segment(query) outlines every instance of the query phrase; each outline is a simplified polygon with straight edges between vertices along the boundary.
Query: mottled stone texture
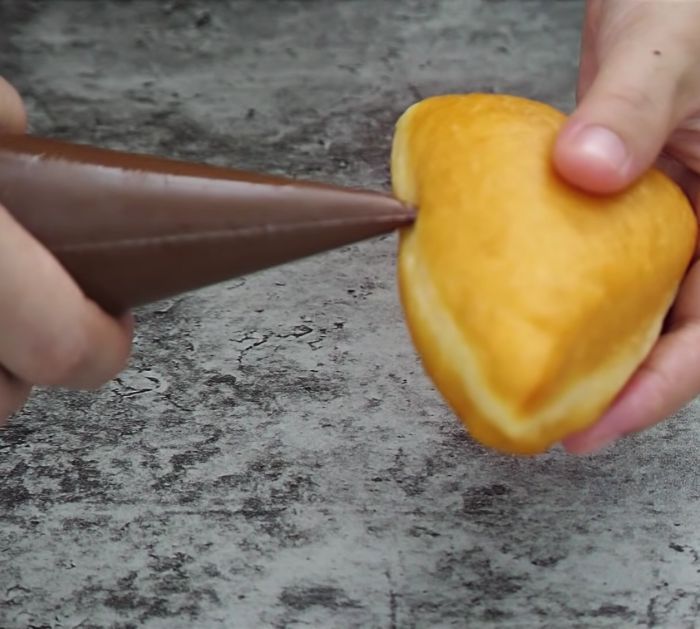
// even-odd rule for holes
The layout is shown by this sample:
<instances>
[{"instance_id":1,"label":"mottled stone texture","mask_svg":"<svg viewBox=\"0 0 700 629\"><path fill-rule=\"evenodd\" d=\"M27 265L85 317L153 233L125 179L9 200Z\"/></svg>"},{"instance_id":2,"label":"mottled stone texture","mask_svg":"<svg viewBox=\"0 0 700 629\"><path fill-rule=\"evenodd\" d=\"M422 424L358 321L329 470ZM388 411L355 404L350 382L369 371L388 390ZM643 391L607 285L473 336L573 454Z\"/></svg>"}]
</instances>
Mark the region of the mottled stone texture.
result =
<instances>
[{"instance_id":1,"label":"mottled stone texture","mask_svg":"<svg viewBox=\"0 0 700 629\"><path fill-rule=\"evenodd\" d=\"M489 453L469 440L422 373L402 323L394 279L395 239L393 235L141 309L135 353L130 369L98 394L39 392L0 439L0 627L12 627L515 627L692 627L700 609L697 452L696 406L677 419L594 458L571 458L558 451L536 459L515 459ZM470 90L509 91L571 107L582 3L562 0L256 0L220 2L69 0L39 2L0 0L0 70L21 89L35 132L115 147L377 188L388 186L387 160L393 121L413 100L435 93Z\"/></svg>"}]
</instances>

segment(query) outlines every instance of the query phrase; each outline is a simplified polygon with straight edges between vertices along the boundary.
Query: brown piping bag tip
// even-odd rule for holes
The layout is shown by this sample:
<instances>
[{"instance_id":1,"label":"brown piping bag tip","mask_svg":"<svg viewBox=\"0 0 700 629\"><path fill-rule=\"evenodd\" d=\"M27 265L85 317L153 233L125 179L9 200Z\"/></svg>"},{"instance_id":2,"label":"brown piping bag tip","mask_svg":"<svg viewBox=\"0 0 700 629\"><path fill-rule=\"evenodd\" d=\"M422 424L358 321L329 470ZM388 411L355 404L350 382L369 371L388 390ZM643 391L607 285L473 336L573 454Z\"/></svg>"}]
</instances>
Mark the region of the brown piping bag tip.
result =
<instances>
[{"instance_id":1,"label":"brown piping bag tip","mask_svg":"<svg viewBox=\"0 0 700 629\"><path fill-rule=\"evenodd\" d=\"M113 313L393 231L414 221L415 211L388 195L217 167L107 150L26 135L0 135L0 203L58 259L90 298Z\"/></svg>"}]
</instances>

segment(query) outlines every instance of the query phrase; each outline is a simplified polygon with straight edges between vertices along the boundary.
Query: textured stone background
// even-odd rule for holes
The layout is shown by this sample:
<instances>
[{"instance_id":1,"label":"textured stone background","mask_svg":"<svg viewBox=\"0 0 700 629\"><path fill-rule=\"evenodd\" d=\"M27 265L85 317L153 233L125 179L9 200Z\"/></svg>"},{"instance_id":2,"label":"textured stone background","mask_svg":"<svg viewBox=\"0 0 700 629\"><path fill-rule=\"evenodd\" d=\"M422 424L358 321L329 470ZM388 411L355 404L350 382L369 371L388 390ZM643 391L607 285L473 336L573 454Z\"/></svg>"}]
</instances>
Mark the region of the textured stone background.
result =
<instances>
[{"instance_id":1,"label":"textured stone background","mask_svg":"<svg viewBox=\"0 0 700 629\"><path fill-rule=\"evenodd\" d=\"M0 628L13 627L537 627L693 627L700 608L699 559L696 405L674 421L594 458L571 458L557 451L531 461L498 456L474 445L442 404L419 368L403 326L394 283L395 238L388 237L161 303L138 312L139 332L131 369L97 395L40 392L0 439ZM379 188L387 186L387 159L393 120L411 101L435 93L478 89L514 92L570 107L575 73L581 2L558 0L248 0L221 2L84 1L38 2L0 0L0 71L18 86L26 99L34 131L114 147Z\"/></svg>"}]
</instances>

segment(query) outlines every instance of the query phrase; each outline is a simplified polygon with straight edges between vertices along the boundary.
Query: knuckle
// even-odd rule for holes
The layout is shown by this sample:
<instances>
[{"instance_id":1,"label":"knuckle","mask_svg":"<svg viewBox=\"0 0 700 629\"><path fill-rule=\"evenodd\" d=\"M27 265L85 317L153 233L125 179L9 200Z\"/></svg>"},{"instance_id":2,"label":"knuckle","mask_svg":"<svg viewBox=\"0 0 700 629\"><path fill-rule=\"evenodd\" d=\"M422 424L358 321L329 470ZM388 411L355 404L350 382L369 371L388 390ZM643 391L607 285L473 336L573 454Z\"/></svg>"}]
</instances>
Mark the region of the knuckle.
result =
<instances>
[{"instance_id":1,"label":"knuckle","mask_svg":"<svg viewBox=\"0 0 700 629\"><path fill-rule=\"evenodd\" d=\"M649 115L654 116L658 109L659 105L658 101L651 92L639 87L627 87L625 88L618 88L609 93L609 98L622 107L627 110L633 111L640 115Z\"/></svg>"}]
</instances>

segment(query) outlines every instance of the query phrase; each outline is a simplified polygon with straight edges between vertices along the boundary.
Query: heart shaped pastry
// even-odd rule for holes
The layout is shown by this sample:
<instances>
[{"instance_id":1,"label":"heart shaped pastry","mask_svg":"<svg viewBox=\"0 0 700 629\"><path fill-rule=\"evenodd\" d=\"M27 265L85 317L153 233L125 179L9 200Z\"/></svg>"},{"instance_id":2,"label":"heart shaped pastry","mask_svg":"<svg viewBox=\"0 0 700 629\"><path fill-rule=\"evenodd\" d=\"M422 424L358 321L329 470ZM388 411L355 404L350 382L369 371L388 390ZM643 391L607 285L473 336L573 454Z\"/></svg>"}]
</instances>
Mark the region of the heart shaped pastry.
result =
<instances>
[{"instance_id":1,"label":"heart shaped pastry","mask_svg":"<svg viewBox=\"0 0 700 629\"><path fill-rule=\"evenodd\" d=\"M658 170L651 170L624 193L607 197L588 195L566 184L555 172L550 159L555 138L566 116L547 105L512 96L475 94L439 96L418 103L404 112L397 125L392 154L392 176L395 195L418 208L417 221L401 233L399 256L399 286L408 326L428 374L476 440L504 452L530 454L544 451L569 434L589 426L598 419L648 353L655 342L695 249L697 223L689 202L678 186Z\"/></svg>"}]
</instances>

